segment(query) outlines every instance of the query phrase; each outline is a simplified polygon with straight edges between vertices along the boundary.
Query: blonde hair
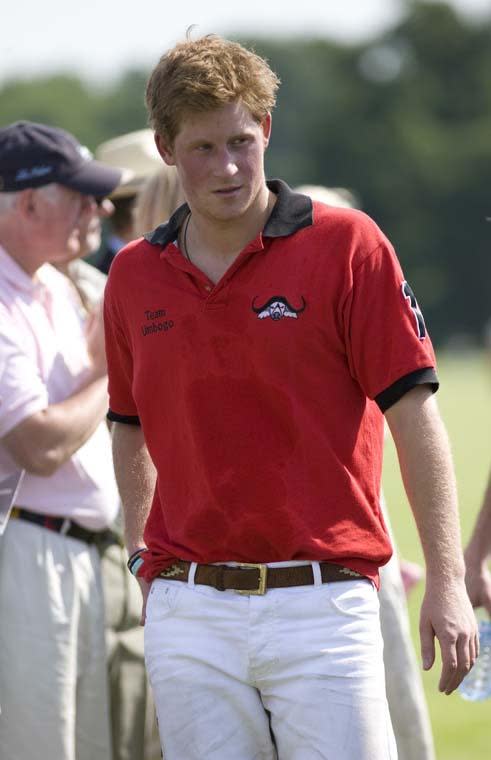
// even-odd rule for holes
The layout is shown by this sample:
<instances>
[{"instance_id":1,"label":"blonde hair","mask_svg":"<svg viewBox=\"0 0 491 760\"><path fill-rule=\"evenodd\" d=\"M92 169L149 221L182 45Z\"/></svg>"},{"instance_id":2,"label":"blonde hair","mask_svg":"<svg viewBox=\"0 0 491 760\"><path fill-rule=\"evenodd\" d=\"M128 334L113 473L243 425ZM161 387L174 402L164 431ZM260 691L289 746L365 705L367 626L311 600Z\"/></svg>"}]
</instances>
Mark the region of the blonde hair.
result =
<instances>
[{"instance_id":1,"label":"blonde hair","mask_svg":"<svg viewBox=\"0 0 491 760\"><path fill-rule=\"evenodd\" d=\"M149 178L143 185L136 196L133 214L134 236L139 237L152 230L164 221L168 220L173 213L185 201L177 172L174 166L163 165L161 169Z\"/></svg>"},{"instance_id":2,"label":"blonde hair","mask_svg":"<svg viewBox=\"0 0 491 760\"><path fill-rule=\"evenodd\" d=\"M209 35L195 40L188 39L180 43L163 55L151 74L146 87L146 100L150 125L171 147L179 130L182 120L186 114L210 111L236 100L240 99L257 121L261 122L276 104L276 94L280 81L264 59L237 43L226 40L215 35Z\"/></svg>"}]
</instances>

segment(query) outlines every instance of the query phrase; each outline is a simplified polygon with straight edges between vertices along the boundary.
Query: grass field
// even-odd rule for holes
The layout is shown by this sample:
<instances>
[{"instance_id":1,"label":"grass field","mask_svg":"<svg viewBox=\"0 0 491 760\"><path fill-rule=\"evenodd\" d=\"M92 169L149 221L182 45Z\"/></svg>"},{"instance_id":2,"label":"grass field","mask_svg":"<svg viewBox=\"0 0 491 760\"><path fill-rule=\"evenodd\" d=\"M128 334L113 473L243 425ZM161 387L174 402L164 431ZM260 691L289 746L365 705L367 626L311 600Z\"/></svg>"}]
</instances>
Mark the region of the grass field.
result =
<instances>
[{"instance_id":1,"label":"grass field","mask_svg":"<svg viewBox=\"0 0 491 760\"><path fill-rule=\"evenodd\" d=\"M458 481L462 534L465 542L470 534L484 491L491 462L491 362L481 354L466 354L455 356L442 354L438 356L441 386L438 396L439 406L450 436ZM437 760L489 760L491 756L491 700L480 703L467 703L457 694L446 696L439 694L437 687L440 665L439 659L430 673L422 674L435 740ZM388 441L384 466L384 489L400 554L410 560L422 562L422 556L415 527L402 486L393 443ZM414 645L419 655L418 616L423 591L420 584L408 601Z\"/></svg>"}]
</instances>

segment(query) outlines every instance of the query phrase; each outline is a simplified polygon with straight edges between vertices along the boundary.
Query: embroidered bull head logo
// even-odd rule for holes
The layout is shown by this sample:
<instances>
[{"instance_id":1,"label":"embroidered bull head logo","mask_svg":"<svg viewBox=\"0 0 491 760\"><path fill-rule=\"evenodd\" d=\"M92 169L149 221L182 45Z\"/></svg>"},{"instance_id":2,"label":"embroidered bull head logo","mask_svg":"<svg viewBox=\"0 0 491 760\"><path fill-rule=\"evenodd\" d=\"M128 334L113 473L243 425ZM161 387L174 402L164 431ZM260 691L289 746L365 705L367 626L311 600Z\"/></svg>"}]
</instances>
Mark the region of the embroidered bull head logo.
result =
<instances>
[{"instance_id":1,"label":"embroidered bull head logo","mask_svg":"<svg viewBox=\"0 0 491 760\"><path fill-rule=\"evenodd\" d=\"M297 319L299 314L305 310L306 306L305 300L302 296L302 305L298 308L291 306L286 298L282 296L273 296L264 304L258 307L255 305L257 297L255 297L252 303L252 309L257 315L259 319L264 319L269 317L274 321L278 321L286 317Z\"/></svg>"}]
</instances>

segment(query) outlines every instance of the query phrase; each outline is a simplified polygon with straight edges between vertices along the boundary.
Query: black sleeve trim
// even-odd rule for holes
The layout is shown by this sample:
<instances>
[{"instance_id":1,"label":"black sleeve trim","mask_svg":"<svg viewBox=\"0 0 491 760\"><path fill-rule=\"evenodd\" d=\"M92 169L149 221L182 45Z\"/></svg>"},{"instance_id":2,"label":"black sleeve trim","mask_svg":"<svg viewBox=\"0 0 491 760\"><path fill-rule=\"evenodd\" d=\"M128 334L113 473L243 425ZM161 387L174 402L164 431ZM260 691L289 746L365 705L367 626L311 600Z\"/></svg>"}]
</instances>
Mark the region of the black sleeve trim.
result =
<instances>
[{"instance_id":1,"label":"black sleeve trim","mask_svg":"<svg viewBox=\"0 0 491 760\"><path fill-rule=\"evenodd\" d=\"M115 413L110 408L106 416L109 421L121 423L131 425L141 425L140 420L138 416L120 415Z\"/></svg>"},{"instance_id":2,"label":"black sleeve trim","mask_svg":"<svg viewBox=\"0 0 491 760\"><path fill-rule=\"evenodd\" d=\"M393 405L398 401L409 391L416 386L426 384L430 385L433 393L437 391L439 387L439 381L434 368L430 367L417 370L404 376L398 380L392 385L376 396L375 400L382 412L384 413Z\"/></svg>"}]
</instances>

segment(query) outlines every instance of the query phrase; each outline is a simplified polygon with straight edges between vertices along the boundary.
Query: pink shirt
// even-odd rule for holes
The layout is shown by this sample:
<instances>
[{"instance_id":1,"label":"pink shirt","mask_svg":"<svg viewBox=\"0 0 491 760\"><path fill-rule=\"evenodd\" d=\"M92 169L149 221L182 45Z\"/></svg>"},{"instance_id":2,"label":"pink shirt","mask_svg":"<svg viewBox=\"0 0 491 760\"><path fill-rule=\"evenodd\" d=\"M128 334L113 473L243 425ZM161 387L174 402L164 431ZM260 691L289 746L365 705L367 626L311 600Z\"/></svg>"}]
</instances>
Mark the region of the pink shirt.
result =
<instances>
[{"instance_id":1,"label":"pink shirt","mask_svg":"<svg viewBox=\"0 0 491 760\"><path fill-rule=\"evenodd\" d=\"M78 304L76 294L69 280L48 264L43 265L32 279L0 246L0 439L29 416L72 395L80 388L89 365L84 329L84 318ZM97 530L108 526L116 515L119 505L113 469L109 434L104 420L88 441L50 477L41 477L26 473L17 501L18 505L32 510L72 518L87 528ZM17 468L0 440L0 478Z\"/></svg>"}]
</instances>

